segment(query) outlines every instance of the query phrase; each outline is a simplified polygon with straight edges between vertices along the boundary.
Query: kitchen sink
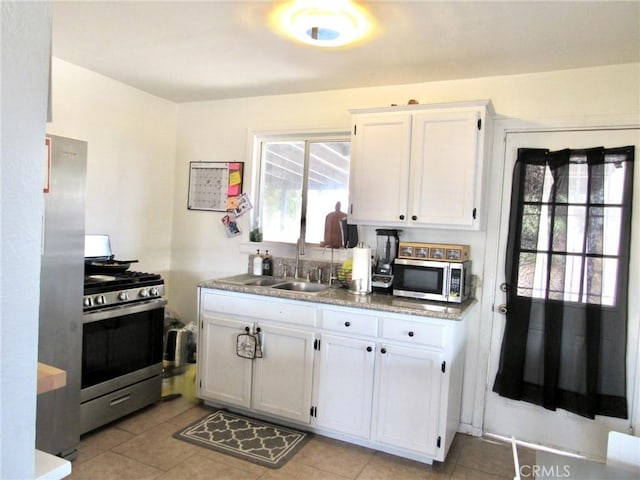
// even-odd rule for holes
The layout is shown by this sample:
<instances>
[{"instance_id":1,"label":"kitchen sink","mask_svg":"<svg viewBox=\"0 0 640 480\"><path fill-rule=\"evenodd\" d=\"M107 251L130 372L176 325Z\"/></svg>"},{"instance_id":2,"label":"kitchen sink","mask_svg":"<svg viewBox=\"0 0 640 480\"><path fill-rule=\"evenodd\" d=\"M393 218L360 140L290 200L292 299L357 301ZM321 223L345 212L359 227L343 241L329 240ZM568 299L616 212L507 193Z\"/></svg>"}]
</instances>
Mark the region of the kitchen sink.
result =
<instances>
[{"instance_id":1,"label":"kitchen sink","mask_svg":"<svg viewBox=\"0 0 640 480\"><path fill-rule=\"evenodd\" d=\"M306 293L318 293L326 290L330 288L330 286L326 284L313 283L308 281L287 279L272 277L262 277L264 278L252 279L243 282L243 285L248 286L253 286L268 287L276 289Z\"/></svg>"},{"instance_id":2,"label":"kitchen sink","mask_svg":"<svg viewBox=\"0 0 640 480\"><path fill-rule=\"evenodd\" d=\"M315 293L324 291L330 288L329 285L308 282L288 281L290 282L281 283L273 285L272 288L277 289L293 291L300 292Z\"/></svg>"},{"instance_id":3,"label":"kitchen sink","mask_svg":"<svg viewBox=\"0 0 640 480\"><path fill-rule=\"evenodd\" d=\"M261 278L263 279L252 280L250 281L245 283L245 285L250 286L271 286L284 283L283 282L283 280L278 278Z\"/></svg>"}]
</instances>

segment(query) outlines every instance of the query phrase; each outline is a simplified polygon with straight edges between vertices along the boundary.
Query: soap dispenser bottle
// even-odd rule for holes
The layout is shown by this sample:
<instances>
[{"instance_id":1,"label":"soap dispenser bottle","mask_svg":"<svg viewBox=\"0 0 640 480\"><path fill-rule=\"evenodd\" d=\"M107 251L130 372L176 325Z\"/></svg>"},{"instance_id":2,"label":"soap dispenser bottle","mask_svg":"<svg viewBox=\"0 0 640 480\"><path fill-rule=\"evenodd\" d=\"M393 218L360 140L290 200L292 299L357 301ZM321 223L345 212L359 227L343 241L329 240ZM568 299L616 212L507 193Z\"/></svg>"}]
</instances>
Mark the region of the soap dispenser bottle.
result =
<instances>
[{"instance_id":1,"label":"soap dispenser bottle","mask_svg":"<svg viewBox=\"0 0 640 480\"><path fill-rule=\"evenodd\" d=\"M268 251L269 250L266 250L262 262L262 274L265 275L272 276L273 274L273 265L272 258Z\"/></svg>"},{"instance_id":2,"label":"soap dispenser bottle","mask_svg":"<svg viewBox=\"0 0 640 480\"><path fill-rule=\"evenodd\" d=\"M263 271L263 258L260 254L259 249L258 249L256 254L253 259L253 274L256 275L262 275Z\"/></svg>"}]
</instances>

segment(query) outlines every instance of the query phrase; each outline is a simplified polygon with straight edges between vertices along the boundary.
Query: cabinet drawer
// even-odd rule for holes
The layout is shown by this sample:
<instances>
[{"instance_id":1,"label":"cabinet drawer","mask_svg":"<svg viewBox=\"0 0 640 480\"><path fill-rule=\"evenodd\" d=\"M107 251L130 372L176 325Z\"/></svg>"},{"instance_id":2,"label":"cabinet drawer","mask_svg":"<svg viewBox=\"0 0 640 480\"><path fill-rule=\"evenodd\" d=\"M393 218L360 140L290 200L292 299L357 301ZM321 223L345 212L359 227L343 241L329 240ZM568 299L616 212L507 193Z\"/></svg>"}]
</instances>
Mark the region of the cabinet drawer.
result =
<instances>
[{"instance_id":1,"label":"cabinet drawer","mask_svg":"<svg viewBox=\"0 0 640 480\"><path fill-rule=\"evenodd\" d=\"M444 347L445 327L441 325L399 319L387 318L382 319L381 337L385 339L405 342L441 348Z\"/></svg>"},{"instance_id":2,"label":"cabinet drawer","mask_svg":"<svg viewBox=\"0 0 640 480\"><path fill-rule=\"evenodd\" d=\"M322 309L322 329L357 335L376 336L378 328L378 316L372 315L364 314L347 310Z\"/></svg>"},{"instance_id":3,"label":"cabinet drawer","mask_svg":"<svg viewBox=\"0 0 640 480\"><path fill-rule=\"evenodd\" d=\"M234 295L203 293L201 301L201 307L204 312L210 313L214 312L230 314L240 316L252 317L258 320L271 320L299 325L316 326L316 314L317 310L314 306L295 301L270 300L256 295Z\"/></svg>"},{"instance_id":4,"label":"cabinet drawer","mask_svg":"<svg viewBox=\"0 0 640 480\"><path fill-rule=\"evenodd\" d=\"M161 397L162 385L162 377L158 375L91 400L85 402L80 405L80 433L83 434L107 423L154 403L159 401Z\"/></svg>"}]
</instances>

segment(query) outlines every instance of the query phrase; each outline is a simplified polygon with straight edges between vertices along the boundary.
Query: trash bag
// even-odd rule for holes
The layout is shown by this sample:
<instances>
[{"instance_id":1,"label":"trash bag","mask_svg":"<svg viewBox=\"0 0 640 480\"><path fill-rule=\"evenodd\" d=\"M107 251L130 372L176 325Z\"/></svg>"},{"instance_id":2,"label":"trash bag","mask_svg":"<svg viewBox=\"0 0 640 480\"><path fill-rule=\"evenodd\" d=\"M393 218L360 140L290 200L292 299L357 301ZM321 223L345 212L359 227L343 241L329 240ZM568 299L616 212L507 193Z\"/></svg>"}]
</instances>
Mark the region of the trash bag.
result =
<instances>
[{"instance_id":1,"label":"trash bag","mask_svg":"<svg viewBox=\"0 0 640 480\"><path fill-rule=\"evenodd\" d=\"M164 336L166 337L167 332L171 329L177 329L181 328L185 326L180 320L179 316L174 312L168 308L165 308L164 315Z\"/></svg>"}]
</instances>

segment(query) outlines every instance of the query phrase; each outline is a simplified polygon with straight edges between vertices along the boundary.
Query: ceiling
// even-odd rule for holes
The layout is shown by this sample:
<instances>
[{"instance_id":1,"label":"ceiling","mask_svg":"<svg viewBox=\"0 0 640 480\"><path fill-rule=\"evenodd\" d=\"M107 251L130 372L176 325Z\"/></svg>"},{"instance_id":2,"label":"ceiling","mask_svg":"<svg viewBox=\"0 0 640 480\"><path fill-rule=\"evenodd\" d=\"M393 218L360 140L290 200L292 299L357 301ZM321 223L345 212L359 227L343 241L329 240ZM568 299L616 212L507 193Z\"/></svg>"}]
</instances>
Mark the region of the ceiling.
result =
<instances>
[{"instance_id":1,"label":"ceiling","mask_svg":"<svg viewBox=\"0 0 640 480\"><path fill-rule=\"evenodd\" d=\"M378 22L377 32L366 42L351 48L323 49L292 42L270 30L267 20L270 11L279 1L133 1L53 0L53 56L174 102L186 102L400 84L536 72L635 62L640 62L640 2L530 1L487 2L483 1L363 1Z\"/></svg>"}]
</instances>

